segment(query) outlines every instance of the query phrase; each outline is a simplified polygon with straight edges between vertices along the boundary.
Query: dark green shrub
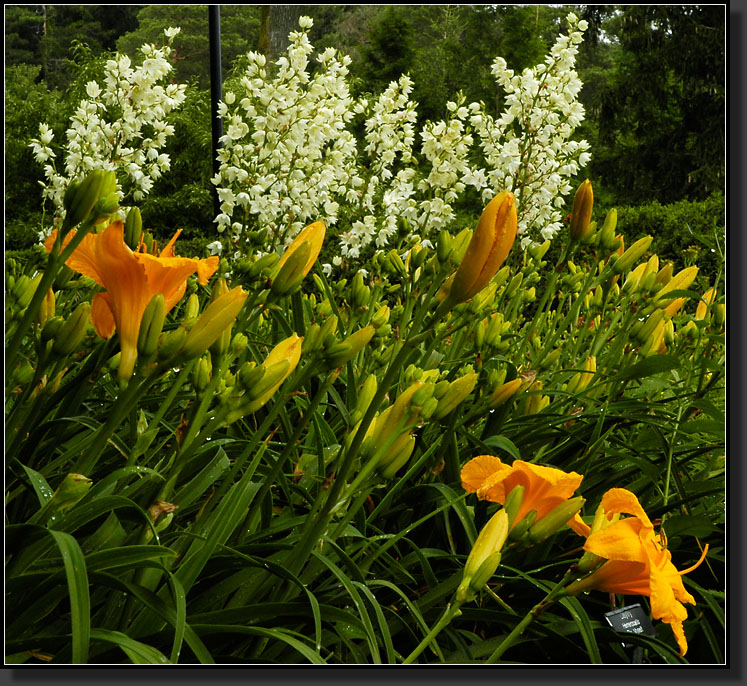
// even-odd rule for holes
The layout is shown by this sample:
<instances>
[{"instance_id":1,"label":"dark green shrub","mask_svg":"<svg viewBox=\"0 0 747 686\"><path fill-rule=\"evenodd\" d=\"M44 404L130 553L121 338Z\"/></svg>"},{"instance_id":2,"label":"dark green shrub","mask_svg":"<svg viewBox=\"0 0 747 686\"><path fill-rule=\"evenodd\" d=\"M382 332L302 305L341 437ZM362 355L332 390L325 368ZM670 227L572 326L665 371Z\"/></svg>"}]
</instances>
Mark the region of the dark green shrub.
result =
<instances>
[{"instance_id":1,"label":"dark green shrub","mask_svg":"<svg viewBox=\"0 0 747 686\"><path fill-rule=\"evenodd\" d=\"M722 261L720 253L724 249L725 229L725 209L724 198L721 193L715 193L703 201L692 202L684 200L668 205L662 205L656 201L636 207L618 207L618 231L624 233L627 245L645 235L651 235L655 238L651 249L659 256L662 265L671 260L677 270L695 263L699 268L699 276L712 284L717 279ZM597 216L598 221L603 221L603 216Z\"/></svg>"}]
</instances>

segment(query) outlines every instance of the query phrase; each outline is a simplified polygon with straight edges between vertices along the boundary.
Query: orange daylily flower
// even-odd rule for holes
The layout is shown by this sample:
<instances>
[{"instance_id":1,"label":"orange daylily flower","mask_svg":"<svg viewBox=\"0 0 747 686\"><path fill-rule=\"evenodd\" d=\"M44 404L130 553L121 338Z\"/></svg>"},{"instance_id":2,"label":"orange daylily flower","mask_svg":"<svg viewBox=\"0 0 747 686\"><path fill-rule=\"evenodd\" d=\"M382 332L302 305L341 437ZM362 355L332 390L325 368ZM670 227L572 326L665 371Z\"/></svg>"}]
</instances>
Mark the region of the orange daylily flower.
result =
<instances>
[{"instance_id":1,"label":"orange daylily flower","mask_svg":"<svg viewBox=\"0 0 747 686\"><path fill-rule=\"evenodd\" d=\"M91 321L97 332L102 338L109 338L117 330L119 334L121 349L120 378L127 380L133 371L137 355L137 340L144 311L153 296L160 293L164 296L166 312L170 311L185 294L187 277L196 273L203 286L219 267L218 256L202 259L175 257L174 244L180 232L179 230L158 256L145 253L143 245L138 252L133 252L124 241L124 225L122 219L114 220L102 233L88 233L66 262L67 266L95 281L106 290L94 296L91 309ZM47 252L51 251L57 236L56 230L44 241ZM70 241L76 232L71 230L64 238L64 246Z\"/></svg>"},{"instance_id":2,"label":"orange daylily flower","mask_svg":"<svg viewBox=\"0 0 747 686\"><path fill-rule=\"evenodd\" d=\"M522 501L513 523L514 526L533 510L537 512L535 521L538 521L571 498L584 477L574 472L568 473L558 469L533 464L520 460L515 460L512 465L504 464L497 456L483 455L470 460L461 471L462 487L469 493L476 492L479 499L504 504L510 492L517 486L524 486L524 492ZM566 523L577 533L582 532L585 525L577 514Z\"/></svg>"},{"instance_id":3,"label":"orange daylily flower","mask_svg":"<svg viewBox=\"0 0 747 686\"><path fill-rule=\"evenodd\" d=\"M708 550L707 545L698 563L684 571L677 571L671 560L671 553L664 547L655 533L653 525L634 494L624 489L614 487L603 496L601 505L608 518L614 515L627 514L632 515L590 532L583 549L606 560L593 574L567 587L568 593L573 595L593 589L614 593L650 596L652 617L670 624L680 649L680 657L687 652L687 644L682 624L687 617L687 610L681 603L686 602L695 605L695 598L685 590L681 577L701 564Z\"/></svg>"}]
</instances>

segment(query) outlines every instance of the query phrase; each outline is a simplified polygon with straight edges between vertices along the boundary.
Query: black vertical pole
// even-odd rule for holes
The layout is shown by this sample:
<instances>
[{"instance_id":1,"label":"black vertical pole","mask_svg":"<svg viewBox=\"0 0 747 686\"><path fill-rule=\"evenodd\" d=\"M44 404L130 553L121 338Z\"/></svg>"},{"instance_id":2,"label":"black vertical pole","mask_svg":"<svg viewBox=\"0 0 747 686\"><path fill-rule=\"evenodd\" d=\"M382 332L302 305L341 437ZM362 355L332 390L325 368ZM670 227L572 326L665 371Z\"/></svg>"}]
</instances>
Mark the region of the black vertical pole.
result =
<instances>
[{"instance_id":1,"label":"black vertical pole","mask_svg":"<svg viewBox=\"0 0 747 686\"><path fill-rule=\"evenodd\" d=\"M222 97L221 41L220 36L220 5L208 5L209 17L210 68L211 112L212 134L212 148L213 176L219 172L219 164L217 154L220 144L220 139L223 134L222 120L218 117L218 104ZM219 201L216 186L211 183L215 217L220 213Z\"/></svg>"}]
</instances>

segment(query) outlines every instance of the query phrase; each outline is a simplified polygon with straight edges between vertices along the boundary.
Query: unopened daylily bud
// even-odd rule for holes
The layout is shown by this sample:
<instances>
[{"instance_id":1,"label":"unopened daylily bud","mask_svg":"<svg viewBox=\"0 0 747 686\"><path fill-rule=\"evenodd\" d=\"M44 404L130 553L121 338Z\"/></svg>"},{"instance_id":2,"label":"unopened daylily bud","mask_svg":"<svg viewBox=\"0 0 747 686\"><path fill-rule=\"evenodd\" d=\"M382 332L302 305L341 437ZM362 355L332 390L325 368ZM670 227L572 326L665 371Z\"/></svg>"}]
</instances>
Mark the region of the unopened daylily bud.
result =
<instances>
[{"instance_id":1,"label":"unopened daylily bud","mask_svg":"<svg viewBox=\"0 0 747 686\"><path fill-rule=\"evenodd\" d=\"M643 342L646 341L657 327L664 319L665 314L663 310L655 310L648 318L642 326L635 334L639 341Z\"/></svg>"},{"instance_id":2,"label":"unopened daylily bud","mask_svg":"<svg viewBox=\"0 0 747 686\"><path fill-rule=\"evenodd\" d=\"M522 283L524 277L523 273L517 273L511 280L506 288L505 293L506 298L511 298L515 295Z\"/></svg>"},{"instance_id":3,"label":"unopened daylily bud","mask_svg":"<svg viewBox=\"0 0 747 686\"><path fill-rule=\"evenodd\" d=\"M56 304L54 291L50 288L45 295L45 296L41 303L35 318L36 323L42 326L52 317L55 315Z\"/></svg>"},{"instance_id":4,"label":"unopened daylily bud","mask_svg":"<svg viewBox=\"0 0 747 686\"><path fill-rule=\"evenodd\" d=\"M141 213L138 207L132 207L128 212L124 224L124 239L126 244L133 250L137 249L140 241L140 237L142 233L142 220Z\"/></svg>"},{"instance_id":5,"label":"unopened daylily bud","mask_svg":"<svg viewBox=\"0 0 747 686\"><path fill-rule=\"evenodd\" d=\"M551 240L546 240L543 244L537 245L532 245L528 247L528 251L530 255L535 261L540 262L548 250L551 244Z\"/></svg>"},{"instance_id":6,"label":"unopened daylily bud","mask_svg":"<svg viewBox=\"0 0 747 686\"><path fill-rule=\"evenodd\" d=\"M76 350L85 336L88 326L88 320L90 309L90 303L84 302L79 304L73 312L59 329L54 337L53 352L61 356L67 356Z\"/></svg>"},{"instance_id":7,"label":"unopened daylily bud","mask_svg":"<svg viewBox=\"0 0 747 686\"><path fill-rule=\"evenodd\" d=\"M250 279L256 279L262 276L263 272L267 272L273 268L280 261L280 256L273 252L265 255L259 258L248 267L247 276Z\"/></svg>"},{"instance_id":8,"label":"unopened daylily bud","mask_svg":"<svg viewBox=\"0 0 747 686\"><path fill-rule=\"evenodd\" d=\"M674 345L675 334L673 322L669 319L666 319L665 323L664 332L664 340L665 344L669 346Z\"/></svg>"},{"instance_id":9,"label":"unopened daylily bud","mask_svg":"<svg viewBox=\"0 0 747 686\"><path fill-rule=\"evenodd\" d=\"M685 290L689 288L697 276L698 270L698 266L691 266L682 270L670 279L668 283L659 290L655 297L657 303L664 304L664 302L673 298L666 299L666 295L672 291L677 290Z\"/></svg>"},{"instance_id":10,"label":"unopened daylily bud","mask_svg":"<svg viewBox=\"0 0 747 686\"><path fill-rule=\"evenodd\" d=\"M289 372L291 364L290 360L284 359L267 366L263 364L253 370L259 378L252 384L248 386L247 394L250 399L255 400L261 398L270 390L274 391L287 376ZM257 374L261 370L261 375Z\"/></svg>"},{"instance_id":11,"label":"unopened daylily bud","mask_svg":"<svg viewBox=\"0 0 747 686\"><path fill-rule=\"evenodd\" d=\"M723 329L725 322L725 303L718 303L713 306L713 320L715 325Z\"/></svg>"},{"instance_id":12,"label":"unopened daylily bud","mask_svg":"<svg viewBox=\"0 0 747 686\"><path fill-rule=\"evenodd\" d=\"M681 309L682 305L686 302L687 298L682 297L674 300L664 309L665 314L670 318L674 316Z\"/></svg>"},{"instance_id":13,"label":"unopened daylily bud","mask_svg":"<svg viewBox=\"0 0 747 686\"><path fill-rule=\"evenodd\" d=\"M518 522L510 528L509 538L516 541L520 540L525 534L531 526L535 523L537 515L537 510L531 510Z\"/></svg>"},{"instance_id":14,"label":"unopened daylily bud","mask_svg":"<svg viewBox=\"0 0 747 686\"><path fill-rule=\"evenodd\" d=\"M158 347L159 338L161 334L166 314L165 298L162 293L158 293L152 297L143 314L139 331L137 346L138 355L146 359L155 353Z\"/></svg>"},{"instance_id":15,"label":"unopened daylily bud","mask_svg":"<svg viewBox=\"0 0 747 686\"><path fill-rule=\"evenodd\" d=\"M303 342L302 351L304 355L308 355L322 346L320 336L321 328L318 323L314 323L306 329L306 334Z\"/></svg>"},{"instance_id":16,"label":"unopened daylily bud","mask_svg":"<svg viewBox=\"0 0 747 686\"><path fill-rule=\"evenodd\" d=\"M300 360L303 338L293 334L274 347L263 363L266 370L260 382L248 391L251 402L242 410L246 413L254 412L268 402L285 380L296 367ZM280 363L287 362L287 365Z\"/></svg>"},{"instance_id":17,"label":"unopened daylily bud","mask_svg":"<svg viewBox=\"0 0 747 686\"><path fill-rule=\"evenodd\" d=\"M209 305L190 330L181 351L181 356L185 359L191 359L202 355L222 334L227 328L231 326L243 307L248 294L240 287L236 287L220 296Z\"/></svg>"},{"instance_id":18,"label":"unopened daylily bud","mask_svg":"<svg viewBox=\"0 0 747 686\"><path fill-rule=\"evenodd\" d=\"M650 246L653 240L653 236L645 236L637 241L626 250L615 262L613 266L614 272L619 275L629 270L646 252Z\"/></svg>"},{"instance_id":19,"label":"unopened daylily bud","mask_svg":"<svg viewBox=\"0 0 747 686\"><path fill-rule=\"evenodd\" d=\"M236 357L240 356L246 349L248 345L249 341L247 336L241 332L234 335L231 341L230 348L232 355Z\"/></svg>"},{"instance_id":20,"label":"unopened daylily bud","mask_svg":"<svg viewBox=\"0 0 747 686\"><path fill-rule=\"evenodd\" d=\"M615 233L617 222L617 210L613 208L608 212L601 230L599 236L600 245L607 250L612 250L615 239Z\"/></svg>"},{"instance_id":21,"label":"unopened daylily bud","mask_svg":"<svg viewBox=\"0 0 747 686\"><path fill-rule=\"evenodd\" d=\"M352 423L358 423L368 409L371 402L376 394L378 387L378 382L377 377L373 374L369 374L366 378L359 392L355 409L351 415L351 419ZM359 417L353 421L352 420L352 414L359 415Z\"/></svg>"},{"instance_id":22,"label":"unopened daylily bud","mask_svg":"<svg viewBox=\"0 0 747 686\"><path fill-rule=\"evenodd\" d=\"M548 538L556 532L579 512L585 501L583 497L579 496L568 500L554 508L553 510L536 522L528 529L527 534L529 541L536 544Z\"/></svg>"},{"instance_id":23,"label":"unopened daylily bud","mask_svg":"<svg viewBox=\"0 0 747 686\"><path fill-rule=\"evenodd\" d=\"M176 329L169 332L165 332L160 335L158 343L158 357L159 361L166 361L177 355L181 350L187 337L187 332L185 328L181 326Z\"/></svg>"},{"instance_id":24,"label":"unopened daylily bud","mask_svg":"<svg viewBox=\"0 0 747 686\"><path fill-rule=\"evenodd\" d=\"M333 315L327 318L321 327L319 338L320 343L326 347L333 343L335 334L338 326L338 320L337 316Z\"/></svg>"},{"instance_id":25,"label":"unopened daylily bud","mask_svg":"<svg viewBox=\"0 0 747 686\"><path fill-rule=\"evenodd\" d=\"M237 375L238 384L244 389L250 389L257 384L265 373L265 369L264 365L258 365L253 361L247 361L239 369Z\"/></svg>"},{"instance_id":26,"label":"unopened daylily bud","mask_svg":"<svg viewBox=\"0 0 747 686\"><path fill-rule=\"evenodd\" d=\"M668 262L658 273L655 280L655 285L659 285L663 286L667 284L671 279L673 275L673 262Z\"/></svg>"},{"instance_id":27,"label":"unopened daylily bud","mask_svg":"<svg viewBox=\"0 0 747 686\"><path fill-rule=\"evenodd\" d=\"M367 304L370 296L370 288L366 285L365 285L363 277L360 271L356 273L353 279L352 288L352 303L354 307L360 308Z\"/></svg>"},{"instance_id":28,"label":"unopened daylily bud","mask_svg":"<svg viewBox=\"0 0 747 686\"><path fill-rule=\"evenodd\" d=\"M81 181L70 188L65 194L63 201L65 205L66 214L63 226L64 232L87 219L101 198L108 196L116 190L116 174L112 171L94 170Z\"/></svg>"},{"instance_id":29,"label":"unopened daylily bud","mask_svg":"<svg viewBox=\"0 0 747 686\"><path fill-rule=\"evenodd\" d=\"M479 533L465 565L463 577L457 592L456 598L458 602L462 603L472 600L494 574L500 562L501 551L508 537L509 525L509 517L504 508L495 513Z\"/></svg>"},{"instance_id":30,"label":"unopened daylily bud","mask_svg":"<svg viewBox=\"0 0 747 686\"><path fill-rule=\"evenodd\" d=\"M39 274L32 279L25 275L23 275L17 280L12 292L17 300L17 305L19 310L25 310L30 303L34 295L43 275Z\"/></svg>"},{"instance_id":31,"label":"unopened daylily bud","mask_svg":"<svg viewBox=\"0 0 747 686\"><path fill-rule=\"evenodd\" d=\"M370 321L371 325L377 328L385 324L389 321L390 313L390 309L388 305L381 305L377 310L372 317Z\"/></svg>"},{"instance_id":32,"label":"unopened daylily bud","mask_svg":"<svg viewBox=\"0 0 747 686\"><path fill-rule=\"evenodd\" d=\"M51 518L64 510L68 509L80 501L88 492L92 484L92 480L83 475L75 473L69 473L65 477L60 485L51 497L39 511L29 521L29 523L44 524Z\"/></svg>"},{"instance_id":33,"label":"unopened daylily bud","mask_svg":"<svg viewBox=\"0 0 747 686\"><path fill-rule=\"evenodd\" d=\"M522 385L522 381L519 377L503 384L496 389L491 396L489 407L492 408L496 408L504 404L515 394L517 393Z\"/></svg>"},{"instance_id":34,"label":"unopened daylily bud","mask_svg":"<svg viewBox=\"0 0 747 686\"><path fill-rule=\"evenodd\" d=\"M273 280L271 288L271 292L277 296L281 296L289 294L295 291L300 285L305 275L303 269L307 262L312 250L311 242L305 241L295 247L293 251L288 254L287 259L280 261L277 268L277 273Z\"/></svg>"},{"instance_id":35,"label":"unopened daylily bud","mask_svg":"<svg viewBox=\"0 0 747 686\"><path fill-rule=\"evenodd\" d=\"M40 340L45 343L53 339L57 334L64 323L64 318L60 316L54 316L46 321L40 333Z\"/></svg>"},{"instance_id":36,"label":"unopened daylily bud","mask_svg":"<svg viewBox=\"0 0 747 686\"><path fill-rule=\"evenodd\" d=\"M631 294L636 292L637 290L643 274L646 268L646 264L642 264L630 271L623 284L622 290L624 293Z\"/></svg>"},{"instance_id":37,"label":"unopened daylily bud","mask_svg":"<svg viewBox=\"0 0 747 686\"><path fill-rule=\"evenodd\" d=\"M437 257L440 263L444 264L448 260L449 254L452 248L452 237L447 231L442 229L439 234L437 242Z\"/></svg>"},{"instance_id":38,"label":"unopened daylily bud","mask_svg":"<svg viewBox=\"0 0 747 686\"><path fill-rule=\"evenodd\" d=\"M375 332L374 326L369 325L355 332L349 336L342 342L331 347L326 352L326 361L333 369L341 366L357 355L371 340Z\"/></svg>"},{"instance_id":39,"label":"unopened daylily bud","mask_svg":"<svg viewBox=\"0 0 747 686\"><path fill-rule=\"evenodd\" d=\"M591 182L587 178L578 188L574 197L571 217L570 230L572 240L577 241L581 241L589 237L592 232L590 229L590 224L593 206L593 191Z\"/></svg>"},{"instance_id":40,"label":"unopened daylily bud","mask_svg":"<svg viewBox=\"0 0 747 686\"><path fill-rule=\"evenodd\" d=\"M192 319L196 319L199 314L199 298L196 293L192 293L187 299L185 307L184 319L187 320Z\"/></svg>"},{"instance_id":41,"label":"unopened daylily bud","mask_svg":"<svg viewBox=\"0 0 747 686\"><path fill-rule=\"evenodd\" d=\"M493 199L484 210L451 284L447 298L448 303L452 305L467 301L476 295L491 281L509 253L515 239L517 227L517 217L513 193L505 191Z\"/></svg>"},{"instance_id":42,"label":"unopened daylily bud","mask_svg":"<svg viewBox=\"0 0 747 686\"><path fill-rule=\"evenodd\" d=\"M193 384L198 393L204 392L207 388L210 382L211 376L211 364L209 358L205 357L202 357L195 366L193 372Z\"/></svg>"},{"instance_id":43,"label":"unopened daylily bud","mask_svg":"<svg viewBox=\"0 0 747 686\"><path fill-rule=\"evenodd\" d=\"M705 319L710 305L714 302L716 295L716 290L713 287L705 292L701 299L698 303L694 319L699 321Z\"/></svg>"},{"instance_id":44,"label":"unopened daylily bud","mask_svg":"<svg viewBox=\"0 0 747 686\"><path fill-rule=\"evenodd\" d=\"M299 272L302 278L308 274L316 261L322 246L326 232L326 228L323 222L314 222L301 231L286 250L278 263L278 275L282 270L284 266L305 243L308 243L308 253L304 248L305 259L302 263L298 264Z\"/></svg>"},{"instance_id":45,"label":"unopened daylily bud","mask_svg":"<svg viewBox=\"0 0 747 686\"><path fill-rule=\"evenodd\" d=\"M477 375L474 371L468 373L461 377L450 383L447 392L437 402L437 407L433 417L440 420L449 414L468 397L476 385L477 379Z\"/></svg>"},{"instance_id":46,"label":"unopened daylily bud","mask_svg":"<svg viewBox=\"0 0 747 686\"><path fill-rule=\"evenodd\" d=\"M408 432L397 438L386 456L382 458L378 464L377 469L382 478L388 479L393 477L396 473L409 459L414 449L416 442L415 437Z\"/></svg>"},{"instance_id":47,"label":"unopened daylily bud","mask_svg":"<svg viewBox=\"0 0 747 686\"><path fill-rule=\"evenodd\" d=\"M665 322L662 318L640 348L640 354L644 356L649 356L659 353L661 347L664 342Z\"/></svg>"},{"instance_id":48,"label":"unopened daylily bud","mask_svg":"<svg viewBox=\"0 0 747 686\"><path fill-rule=\"evenodd\" d=\"M510 528L512 526L521 507L525 490L525 487L521 485L517 485L512 488L507 496L504 504L504 508L508 515Z\"/></svg>"}]
</instances>

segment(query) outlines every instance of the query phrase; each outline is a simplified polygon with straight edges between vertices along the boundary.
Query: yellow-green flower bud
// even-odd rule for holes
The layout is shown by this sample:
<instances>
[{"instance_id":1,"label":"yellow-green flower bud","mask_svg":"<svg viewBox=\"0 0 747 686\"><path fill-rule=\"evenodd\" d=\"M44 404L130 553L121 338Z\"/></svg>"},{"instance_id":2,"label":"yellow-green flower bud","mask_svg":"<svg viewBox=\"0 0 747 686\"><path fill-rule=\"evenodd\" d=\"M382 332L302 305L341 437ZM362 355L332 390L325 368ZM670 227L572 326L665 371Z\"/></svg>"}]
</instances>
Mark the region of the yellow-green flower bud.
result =
<instances>
[{"instance_id":1,"label":"yellow-green flower bud","mask_svg":"<svg viewBox=\"0 0 747 686\"><path fill-rule=\"evenodd\" d=\"M673 275L673 269L674 267L672 262L668 262L659 272L655 280L655 285L659 285L664 286L669 283Z\"/></svg>"},{"instance_id":2,"label":"yellow-green flower bud","mask_svg":"<svg viewBox=\"0 0 747 686\"><path fill-rule=\"evenodd\" d=\"M199 356L209 349L228 327L232 325L244 305L247 294L241 287L236 287L221 295L207 307L205 311L194 324L188 334L181 352L181 356L186 359L191 359Z\"/></svg>"},{"instance_id":3,"label":"yellow-green flower bud","mask_svg":"<svg viewBox=\"0 0 747 686\"><path fill-rule=\"evenodd\" d=\"M505 509L500 509L491 518L479 533L465 565L463 577L457 592L456 598L458 602L462 603L472 600L494 574L500 562L500 554L508 536L509 528L509 518Z\"/></svg>"},{"instance_id":4,"label":"yellow-green flower bud","mask_svg":"<svg viewBox=\"0 0 747 686\"><path fill-rule=\"evenodd\" d=\"M56 304L54 291L50 288L45 295L45 296L41 303L35 318L36 323L42 326L52 317L55 315Z\"/></svg>"},{"instance_id":5,"label":"yellow-green flower bud","mask_svg":"<svg viewBox=\"0 0 747 686\"><path fill-rule=\"evenodd\" d=\"M321 328L318 323L314 323L306 329L306 334L302 346L302 351L305 356L316 350L321 346L321 341L320 336Z\"/></svg>"},{"instance_id":6,"label":"yellow-green flower bud","mask_svg":"<svg viewBox=\"0 0 747 686\"><path fill-rule=\"evenodd\" d=\"M452 237L447 231L442 229L439 234L437 242L437 256L438 260L441 264L445 264L447 261L452 248Z\"/></svg>"},{"instance_id":7,"label":"yellow-green flower bud","mask_svg":"<svg viewBox=\"0 0 747 686\"><path fill-rule=\"evenodd\" d=\"M143 314L141 321L138 338L137 345L138 356L146 360L156 352L166 315L165 299L162 293L158 293L152 297Z\"/></svg>"},{"instance_id":8,"label":"yellow-green flower bud","mask_svg":"<svg viewBox=\"0 0 747 686\"><path fill-rule=\"evenodd\" d=\"M517 273L511 280L506 288L505 295L509 299L513 297L516 293L521 285L524 277L522 273Z\"/></svg>"},{"instance_id":9,"label":"yellow-green flower bud","mask_svg":"<svg viewBox=\"0 0 747 686\"><path fill-rule=\"evenodd\" d=\"M375 332L373 326L369 325L353 333L340 343L332 346L326 352L326 362L333 368L340 367L357 355L371 340Z\"/></svg>"},{"instance_id":10,"label":"yellow-green flower bud","mask_svg":"<svg viewBox=\"0 0 747 686\"><path fill-rule=\"evenodd\" d=\"M608 212L601 230L599 240L602 247L607 250L613 249L615 238L615 234L617 222L617 210L613 208L608 211Z\"/></svg>"},{"instance_id":11,"label":"yellow-green flower bud","mask_svg":"<svg viewBox=\"0 0 747 686\"><path fill-rule=\"evenodd\" d=\"M713 320L715 325L720 328L723 328L725 324L725 303L718 303L713 306Z\"/></svg>"},{"instance_id":12,"label":"yellow-green flower bud","mask_svg":"<svg viewBox=\"0 0 747 686\"><path fill-rule=\"evenodd\" d=\"M665 321L662 319L644 342L640 349L640 354L644 356L650 356L658 353L664 341Z\"/></svg>"},{"instance_id":13,"label":"yellow-green flower bud","mask_svg":"<svg viewBox=\"0 0 747 686\"><path fill-rule=\"evenodd\" d=\"M543 244L539 245L532 245L528 247L528 251L530 255L536 262L540 262L548 250L551 244L551 240L546 240Z\"/></svg>"},{"instance_id":14,"label":"yellow-green flower bud","mask_svg":"<svg viewBox=\"0 0 747 686\"><path fill-rule=\"evenodd\" d=\"M535 523L537 515L537 510L531 510L514 526L510 529L509 538L516 541L520 540L525 534L531 526Z\"/></svg>"},{"instance_id":15,"label":"yellow-green flower bud","mask_svg":"<svg viewBox=\"0 0 747 686\"><path fill-rule=\"evenodd\" d=\"M591 182L587 179L578 188L574 197L571 217L570 230L572 240L577 241L581 241L587 239L594 231L589 229L593 206L593 191Z\"/></svg>"},{"instance_id":16,"label":"yellow-green flower bud","mask_svg":"<svg viewBox=\"0 0 747 686\"><path fill-rule=\"evenodd\" d=\"M378 328L384 324L388 323L390 315L390 309L388 305L381 305L377 310L371 318L370 323L374 328Z\"/></svg>"},{"instance_id":17,"label":"yellow-green flower bud","mask_svg":"<svg viewBox=\"0 0 747 686\"><path fill-rule=\"evenodd\" d=\"M275 252L269 253L257 259L249 268L247 274L248 278L253 280L261 277L264 273L268 273L278 263L280 258Z\"/></svg>"},{"instance_id":18,"label":"yellow-green flower bud","mask_svg":"<svg viewBox=\"0 0 747 686\"><path fill-rule=\"evenodd\" d=\"M639 341L643 342L647 340L658 326L660 322L662 322L664 318L664 311L657 309L651 314L641 328L635 333Z\"/></svg>"},{"instance_id":19,"label":"yellow-green flower bud","mask_svg":"<svg viewBox=\"0 0 747 686\"><path fill-rule=\"evenodd\" d=\"M441 419L445 417L449 414L468 397L476 385L477 379L477 374L472 371L450 383L446 394L437 399L437 406L434 415L434 419Z\"/></svg>"},{"instance_id":20,"label":"yellow-green flower bud","mask_svg":"<svg viewBox=\"0 0 747 686\"><path fill-rule=\"evenodd\" d=\"M199 314L199 296L195 293L191 293L186 302L185 308L184 319L187 320L196 319Z\"/></svg>"},{"instance_id":21,"label":"yellow-green flower bud","mask_svg":"<svg viewBox=\"0 0 747 686\"><path fill-rule=\"evenodd\" d=\"M52 349L54 353L60 356L65 356L69 355L77 349L85 336L88 326L88 320L90 309L90 304L86 302L78 304L78 306L59 329L55 336Z\"/></svg>"},{"instance_id":22,"label":"yellow-green flower bud","mask_svg":"<svg viewBox=\"0 0 747 686\"><path fill-rule=\"evenodd\" d=\"M623 284L622 291L627 294L632 294L637 292L640 281L646 268L646 264L642 264L630 271Z\"/></svg>"},{"instance_id":23,"label":"yellow-green flower bud","mask_svg":"<svg viewBox=\"0 0 747 686\"><path fill-rule=\"evenodd\" d=\"M86 176L80 183L76 183L65 195L63 199L66 212L63 228L63 233L87 219L102 196L107 196L116 190L116 174L111 171L95 170Z\"/></svg>"},{"instance_id":24,"label":"yellow-green flower bud","mask_svg":"<svg viewBox=\"0 0 747 686\"><path fill-rule=\"evenodd\" d=\"M309 241L305 241L297 247L283 263L279 265L278 274L274 277L271 288L271 292L277 296L283 296L294 292L300 285L304 277L303 268L305 266L312 251L312 246Z\"/></svg>"},{"instance_id":25,"label":"yellow-green flower bud","mask_svg":"<svg viewBox=\"0 0 747 686\"><path fill-rule=\"evenodd\" d=\"M83 475L75 473L69 473L65 477L60 485L51 497L46 503L29 521L29 523L40 524L45 524L53 517L64 510L68 509L80 501L88 492L92 484L92 480Z\"/></svg>"},{"instance_id":26,"label":"yellow-green flower bud","mask_svg":"<svg viewBox=\"0 0 747 686\"><path fill-rule=\"evenodd\" d=\"M582 496L577 496L559 505L546 515L536 522L528 529L527 534L529 541L536 544L548 538L555 533L578 513L586 500Z\"/></svg>"},{"instance_id":27,"label":"yellow-green flower bud","mask_svg":"<svg viewBox=\"0 0 747 686\"><path fill-rule=\"evenodd\" d=\"M125 243L133 250L137 250L142 232L142 220L141 213L138 207L132 207L128 212L124 224L124 237Z\"/></svg>"},{"instance_id":28,"label":"yellow-green flower bud","mask_svg":"<svg viewBox=\"0 0 747 686\"><path fill-rule=\"evenodd\" d=\"M693 266L683 269L670 279L667 284L662 287L655 296L657 304L663 305L666 302L673 300L673 298L665 298L667 294L675 290L685 290L689 288L697 276L698 270L698 266Z\"/></svg>"},{"instance_id":29,"label":"yellow-green flower bud","mask_svg":"<svg viewBox=\"0 0 747 686\"><path fill-rule=\"evenodd\" d=\"M181 326L176 329L169 332L165 332L160 335L158 345L158 357L159 361L166 361L177 355L181 350L187 337L187 332L185 328Z\"/></svg>"},{"instance_id":30,"label":"yellow-green flower bud","mask_svg":"<svg viewBox=\"0 0 747 686\"><path fill-rule=\"evenodd\" d=\"M416 442L415 436L407 432L397 438L386 456L379 461L377 469L382 478L387 479L393 477L396 473L409 459L414 449Z\"/></svg>"},{"instance_id":31,"label":"yellow-green flower bud","mask_svg":"<svg viewBox=\"0 0 747 686\"><path fill-rule=\"evenodd\" d=\"M303 338L293 334L274 347L263 363L266 370L260 381L247 391L251 402L242 409L244 413L254 412L265 404L270 399L296 367L300 359Z\"/></svg>"},{"instance_id":32,"label":"yellow-green flower bud","mask_svg":"<svg viewBox=\"0 0 747 686\"><path fill-rule=\"evenodd\" d=\"M629 270L646 252L650 246L653 239L653 236L645 236L637 241L626 250L614 263L613 269L616 274L621 274Z\"/></svg>"},{"instance_id":33,"label":"yellow-green flower bud","mask_svg":"<svg viewBox=\"0 0 747 686\"><path fill-rule=\"evenodd\" d=\"M513 395L517 393L522 385L522 381L519 377L499 386L492 394L489 405L490 408L496 408L506 403Z\"/></svg>"},{"instance_id":34,"label":"yellow-green flower bud","mask_svg":"<svg viewBox=\"0 0 747 686\"><path fill-rule=\"evenodd\" d=\"M193 372L193 384L198 393L204 392L207 388L211 379L211 363L208 357L202 357L195 366Z\"/></svg>"},{"instance_id":35,"label":"yellow-green flower bud","mask_svg":"<svg viewBox=\"0 0 747 686\"><path fill-rule=\"evenodd\" d=\"M525 487L521 485L517 485L511 489L505 500L504 509L507 513L509 521L509 528L512 526L521 507L525 490Z\"/></svg>"},{"instance_id":36,"label":"yellow-green flower bud","mask_svg":"<svg viewBox=\"0 0 747 686\"><path fill-rule=\"evenodd\" d=\"M233 336L230 347L231 352L234 357L238 357L246 350L249 341L247 336L240 332Z\"/></svg>"}]
</instances>

